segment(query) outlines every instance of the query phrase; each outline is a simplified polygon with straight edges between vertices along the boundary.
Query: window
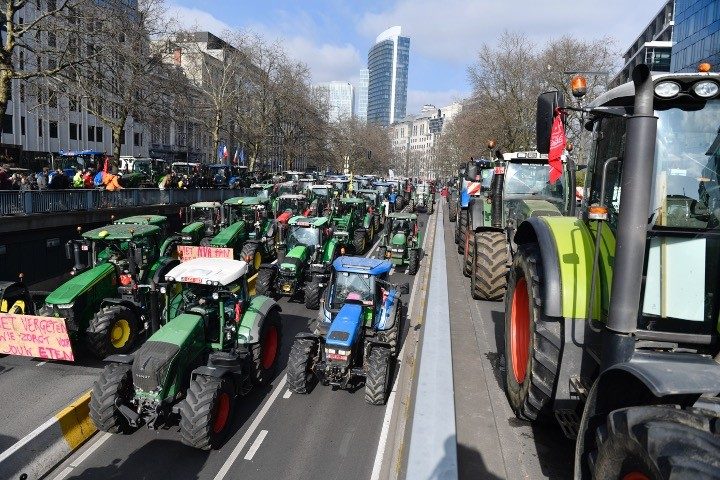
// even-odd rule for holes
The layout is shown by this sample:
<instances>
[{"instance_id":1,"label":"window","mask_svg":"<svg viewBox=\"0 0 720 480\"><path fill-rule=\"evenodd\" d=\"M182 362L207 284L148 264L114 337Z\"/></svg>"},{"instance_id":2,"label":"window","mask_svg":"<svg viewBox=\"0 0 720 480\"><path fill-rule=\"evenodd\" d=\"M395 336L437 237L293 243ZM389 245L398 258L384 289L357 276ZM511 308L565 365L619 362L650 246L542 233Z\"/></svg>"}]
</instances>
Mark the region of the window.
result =
<instances>
[{"instance_id":1,"label":"window","mask_svg":"<svg viewBox=\"0 0 720 480\"><path fill-rule=\"evenodd\" d=\"M20 102L23 103L25 102L25 84L20 84L19 88L19 92Z\"/></svg>"},{"instance_id":2,"label":"window","mask_svg":"<svg viewBox=\"0 0 720 480\"><path fill-rule=\"evenodd\" d=\"M134 133L134 146L141 146L142 144L142 134L140 133Z\"/></svg>"},{"instance_id":3,"label":"window","mask_svg":"<svg viewBox=\"0 0 720 480\"><path fill-rule=\"evenodd\" d=\"M25 56L23 51L21 51L20 50L19 55L18 65L20 69L24 69L25 65Z\"/></svg>"},{"instance_id":4,"label":"window","mask_svg":"<svg viewBox=\"0 0 720 480\"><path fill-rule=\"evenodd\" d=\"M75 123L70 123L69 126L69 136L70 140L77 140L78 138L78 125Z\"/></svg>"},{"instance_id":5,"label":"window","mask_svg":"<svg viewBox=\"0 0 720 480\"><path fill-rule=\"evenodd\" d=\"M58 138L58 122L56 121L50 121L49 124L49 130L50 138Z\"/></svg>"},{"instance_id":6,"label":"window","mask_svg":"<svg viewBox=\"0 0 720 480\"><path fill-rule=\"evenodd\" d=\"M93 126L88 126L88 133L87 137L88 141L95 141L95 127Z\"/></svg>"},{"instance_id":7,"label":"window","mask_svg":"<svg viewBox=\"0 0 720 480\"><path fill-rule=\"evenodd\" d=\"M56 34L53 32L48 32L47 39L48 46L52 47L56 47L57 43L56 38Z\"/></svg>"},{"instance_id":8,"label":"window","mask_svg":"<svg viewBox=\"0 0 720 480\"><path fill-rule=\"evenodd\" d=\"M21 125L21 135L26 135L26 118L23 116L21 116L20 127Z\"/></svg>"},{"instance_id":9,"label":"window","mask_svg":"<svg viewBox=\"0 0 720 480\"><path fill-rule=\"evenodd\" d=\"M3 118L2 132L5 133L12 134L13 132L13 116L8 114L5 114Z\"/></svg>"},{"instance_id":10,"label":"window","mask_svg":"<svg viewBox=\"0 0 720 480\"><path fill-rule=\"evenodd\" d=\"M121 145L124 145L125 143L125 130L123 129L120 133L120 139Z\"/></svg>"},{"instance_id":11,"label":"window","mask_svg":"<svg viewBox=\"0 0 720 480\"><path fill-rule=\"evenodd\" d=\"M83 139L82 135L83 129L82 124L78 124L78 140L82 140Z\"/></svg>"},{"instance_id":12,"label":"window","mask_svg":"<svg viewBox=\"0 0 720 480\"><path fill-rule=\"evenodd\" d=\"M38 119L38 137L42 137L43 135L43 123L42 119Z\"/></svg>"},{"instance_id":13,"label":"window","mask_svg":"<svg viewBox=\"0 0 720 480\"><path fill-rule=\"evenodd\" d=\"M96 128L95 137L97 142L100 143L104 142L103 141L103 127L99 126L97 127Z\"/></svg>"}]
</instances>

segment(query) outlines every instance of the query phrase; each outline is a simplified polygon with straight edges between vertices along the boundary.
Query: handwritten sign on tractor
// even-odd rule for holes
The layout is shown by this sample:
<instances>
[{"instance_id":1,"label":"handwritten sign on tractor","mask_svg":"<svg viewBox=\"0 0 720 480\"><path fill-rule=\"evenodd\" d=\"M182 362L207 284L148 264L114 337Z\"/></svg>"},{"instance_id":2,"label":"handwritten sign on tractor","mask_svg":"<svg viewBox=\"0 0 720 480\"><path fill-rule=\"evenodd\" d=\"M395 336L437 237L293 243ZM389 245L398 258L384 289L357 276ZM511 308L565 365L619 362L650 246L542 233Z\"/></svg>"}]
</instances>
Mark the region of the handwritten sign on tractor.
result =
<instances>
[{"instance_id":1,"label":"handwritten sign on tractor","mask_svg":"<svg viewBox=\"0 0 720 480\"><path fill-rule=\"evenodd\" d=\"M180 245L178 248L179 257L181 261L186 261L198 258L221 258L234 259L232 248L225 248L205 246L194 246Z\"/></svg>"},{"instance_id":2,"label":"handwritten sign on tractor","mask_svg":"<svg viewBox=\"0 0 720 480\"><path fill-rule=\"evenodd\" d=\"M7 354L55 360L74 361L74 358L64 318L0 313L0 354Z\"/></svg>"}]
</instances>

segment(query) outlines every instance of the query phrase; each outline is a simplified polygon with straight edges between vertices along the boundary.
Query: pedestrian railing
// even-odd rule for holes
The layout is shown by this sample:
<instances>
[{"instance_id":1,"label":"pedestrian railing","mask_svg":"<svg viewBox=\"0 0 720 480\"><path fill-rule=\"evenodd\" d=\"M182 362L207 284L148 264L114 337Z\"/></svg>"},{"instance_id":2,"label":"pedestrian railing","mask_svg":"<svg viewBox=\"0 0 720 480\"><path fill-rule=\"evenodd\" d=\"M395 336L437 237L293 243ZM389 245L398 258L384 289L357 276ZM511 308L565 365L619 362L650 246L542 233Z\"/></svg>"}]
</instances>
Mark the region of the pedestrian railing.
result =
<instances>
[{"instance_id":1,"label":"pedestrian railing","mask_svg":"<svg viewBox=\"0 0 720 480\"><path fill-rule=\"evenodd\" d=\"M99 210L103 209L135 207L147 205L187 205L201 201L217 201L221 202L235 196L241 196L243 191L235 189L172 189L168 190L152 189L124 189L116 191L98 190L78 190L8 191L0 191L0 216L23 215L66 212Z\"/></svg>"}]
</instances>

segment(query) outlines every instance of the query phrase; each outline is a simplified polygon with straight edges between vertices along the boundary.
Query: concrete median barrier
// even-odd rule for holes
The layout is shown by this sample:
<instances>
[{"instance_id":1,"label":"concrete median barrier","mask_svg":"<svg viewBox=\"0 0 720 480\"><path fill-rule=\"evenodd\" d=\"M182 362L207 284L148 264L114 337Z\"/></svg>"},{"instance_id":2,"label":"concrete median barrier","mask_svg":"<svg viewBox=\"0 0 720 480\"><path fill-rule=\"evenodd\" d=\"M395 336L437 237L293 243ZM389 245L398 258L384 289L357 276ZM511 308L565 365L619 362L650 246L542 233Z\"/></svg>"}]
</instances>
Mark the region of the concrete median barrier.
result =
<instances>
[{"instance_id":1,"label":"concrete median barrier","mask_svg":"<svg viewBox=\"0 0 720 480\"><path fill-rule=\"evenodd\" d=\"M88 391L22 439L0 454L0 478L6 479L33 480L43 476L95 434L97 430L89 416L89 410L90 392Z\"/></svg>"}]
</instances>

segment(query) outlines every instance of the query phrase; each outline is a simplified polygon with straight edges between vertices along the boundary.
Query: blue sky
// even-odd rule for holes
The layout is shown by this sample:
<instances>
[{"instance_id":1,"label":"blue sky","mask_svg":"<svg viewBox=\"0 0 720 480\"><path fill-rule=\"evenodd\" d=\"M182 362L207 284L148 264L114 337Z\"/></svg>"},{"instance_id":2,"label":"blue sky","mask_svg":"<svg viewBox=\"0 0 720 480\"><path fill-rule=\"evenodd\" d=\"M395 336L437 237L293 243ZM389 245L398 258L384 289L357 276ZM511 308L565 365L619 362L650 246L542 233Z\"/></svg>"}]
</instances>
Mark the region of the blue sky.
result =
<instances>
[{"instance_id":1,"label":"blue sky","mask_svg":"<svg viewBox=\"0 0 720 480\"><path fill-rule=\"evenodd\" d=\"M219 34L228 29L250 29L263 35L269 40L281 40L291 57L308 64L314 81L344 80L356 83L361 69L366 63L368 50L378 33L391 26L402 25L404 34L411 37L410 69L407 113L416 113L424 103L432 103L439 107L467 96L470 91L466 71L482 43L492 43L504 30L524 32L539 45L549 39L569 34L582 38L597 38L608 35L615 39L618 58L666 1L662 0L388 0L341 1L335 0L167 0L171 16L187 27L198 27Z\"/></svg>"}]
</instances>

